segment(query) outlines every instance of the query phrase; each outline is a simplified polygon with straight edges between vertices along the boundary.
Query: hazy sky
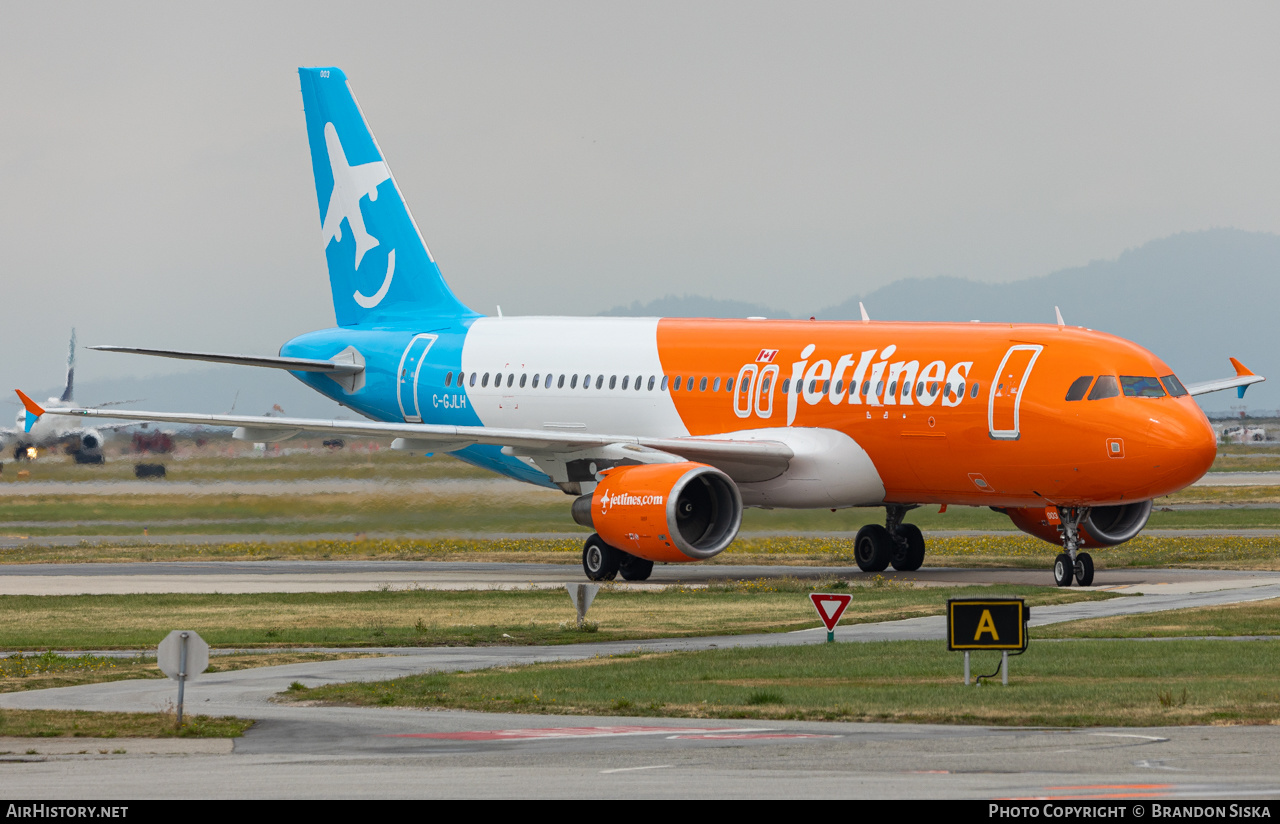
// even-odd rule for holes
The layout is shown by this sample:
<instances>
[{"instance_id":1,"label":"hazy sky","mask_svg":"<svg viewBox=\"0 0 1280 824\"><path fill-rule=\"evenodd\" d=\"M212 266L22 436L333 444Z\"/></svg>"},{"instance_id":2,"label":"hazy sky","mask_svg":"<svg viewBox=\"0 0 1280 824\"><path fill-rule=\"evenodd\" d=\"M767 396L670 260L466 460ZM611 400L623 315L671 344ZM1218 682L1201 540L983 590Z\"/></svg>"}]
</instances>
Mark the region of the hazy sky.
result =
<instances>
[{"instance_id":1,"label":"hazy sky","mask_svg":"<svg viewBox=\"0 0 1280 824\"><path fill-rule=\"evenodd\" d=\"M0 43L0 231L7 316L0 330L9 385L48 386L60 373L71 325L83 342L271 353L289 336L333 324L296 70L298 65L339 65L345 70L415 216L455 292L480 312L583 314L675 291L749 300L804 314L902 277L946 274L995 281L1043 275L1181 231L1226 226L1280 233L1280 3L752 3L735 2L44 4L4 1ZM91 352L80 359L85 378L185 369L177 363Z\"/></svg>"}]
</instances>

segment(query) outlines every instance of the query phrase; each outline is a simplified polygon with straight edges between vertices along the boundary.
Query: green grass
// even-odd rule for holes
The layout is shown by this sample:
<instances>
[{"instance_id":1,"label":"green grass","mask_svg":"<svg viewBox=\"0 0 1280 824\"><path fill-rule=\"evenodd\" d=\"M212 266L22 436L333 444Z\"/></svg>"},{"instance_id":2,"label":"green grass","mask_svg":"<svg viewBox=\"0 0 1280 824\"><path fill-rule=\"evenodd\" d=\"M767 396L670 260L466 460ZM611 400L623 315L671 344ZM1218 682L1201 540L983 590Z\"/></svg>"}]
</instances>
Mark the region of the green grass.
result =
<instances>
[{"instance_id":1,"label":"green grass","mask_svg":"<svg viewBox=\"0 0 1280 824\"><path fill-rule=\"evenodd\" d=\"M938 642L841 643L765 649L723 649L689 653L651 654L459 673L422 675L385 682L344 684L292 691L287 699L366 705L450 708L505 712L717 718L784 719L1055 726L1147 726L1200 724L1272 724L1280 720L1280 688L1274 676L1280 664L1280 643L1256 643L1242 656L1239 643L1182 641L1151 643L1124 641L1035 642L1025 655L1012 658L1010 686L963 687L961 657ZM974 673L994 670L998 655L974 655Z\"/></svg>"},{"instance_id":2,"label":"green grass","mask_svg":"<svg viewBox=\"0 0 1280 824\"><path fill-rule=\"evenodd\" d=\"M1037 636L1055 638L1116 638L1269 636L1280 636L1280 599L1217 606L1182 609L1145 614L1089 619L1036 629Z\"/></svg>"},{"instance_id":3,"label":"green grass","mask_svg":"<svg viewBox=\"0 0 1280 824\"><path fill-rule=\"evenodd\" d=\"M577 579L583 539L573 536L562 538L471 538L244 541L204 544L150 544L128 539L85 540L74 546L44 546L33 544L0 550L1 563L62 563L159 561L346 560L384 560L551 563L565 565L566 580ZM1197 537L1143 535L1121 546L1092 550L1098 570L1132 567L1181 567L1259 569L1280 569L1280 536L1219 536ZM930 535L925 566L1048 569L1059 547L1019 533L947 537L946 533ZM767 564L840 567L857 576L852 535L839 537L809 536L741 537L724 552L704 564ZM698 566L689 566L690 575L697 575Z\"/></svg>"},{"instance_id":4,"label":"green grass","mask_svg":"<svg viewBox=\"0 0 1280 824\"><path fill-rule=\"evenodd\" d=\"M152 649L175 625L196 629L212 647L506 645L575 643L584 640L567 593L558 589L534 591L398 591L341 593L24 596L0 596L0 649ZM588 617L598 626L589 639L601 641L785 631L820 626L806 592L842 585L836 581L805 582L793 579L759 580L702 588L674 588L658 592L607 588L596 597ZM883 585L847 588L855 597L843 620L845 624L941 614L948 597L962 590L891 585L882 578ZM984 594L1025 596L1033 605L1105 598L1110 595L1042 587L984 587Z\"/></svg>"},{"instance_id":5,"label":"green grass","mask_svg":"<svg viewBox=\"0 0 1280 824\"><path fill-rule=\"evenodd\" d=\"M176 711L167 708L154 713L139 713L0 709L0 736L23 738L168 738L172 737L195 738L239 738L255 721L229 717L212 717L204 715L185 715L180 729L176 723Z\"/></svg>"},{"instance_id":6,"label":"green grass","mask_svg":"<svg viewBox=\"0 0 1280 824\"><path fill-rule=\"evenodd\" d=\"M41 653L14 654L0 658L0 693L53 688L131 679L157 679L166 677L158 667L154 654L119 657L87 654L65 655L47 650ZM215 656L205 671L209 673L227 672L250 668L354 657L361 657L360 653L269 652L265 653L241 653Z\"/></svg>"}]
</instances>

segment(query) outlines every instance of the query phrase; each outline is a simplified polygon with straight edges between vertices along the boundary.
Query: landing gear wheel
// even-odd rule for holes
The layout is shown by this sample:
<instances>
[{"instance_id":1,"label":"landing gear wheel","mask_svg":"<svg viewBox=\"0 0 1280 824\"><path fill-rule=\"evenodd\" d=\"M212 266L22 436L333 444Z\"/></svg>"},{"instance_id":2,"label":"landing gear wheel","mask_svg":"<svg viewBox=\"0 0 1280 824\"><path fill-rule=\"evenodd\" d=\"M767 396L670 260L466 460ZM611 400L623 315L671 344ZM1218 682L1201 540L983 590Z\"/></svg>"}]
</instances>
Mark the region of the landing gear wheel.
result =
<instances>
[{"instance_id":1,"label":"landing gear wheel","mask_svg":"<svg viewBox=\"0 0 1280 824\"><path fill-rule=\"evenodd\" d=\"M1094 566L1092 558L1088 553L1078 552L1074 568L1074 574L1076 582L1080 586L1091 586L1094 576Z\"/></svg>"},{"instance_id":2,"label":"landing gear wheel","mask_svg":"<svg viewBox=\"0 0 1280 824\"><path fill-rule=\"evenodd\" d=\"M629 581L643 581L649 578L655 563L627 553L619 552L620 557L619 564L619 569L622 579Z\"/></svg>"},{"instance_id":3,"label":"landing gear wheel","mask_svg":"<svg viewBox=\"0 0 1280 824\"><path fill-rule=\"evenodd\" d=\"M1054 576L1057 587L1065 587L1071 585L1075 569L1072 561L1070 555L1064 552L1059 554L1055 560L1054 569Z\"/></svg>"},{"instance_id":4,"label":"landing gear wheel","mask_svg":"<svg viewBox=\"0 0 1280 824\"><path fill-rule=\"evenodd\" d=\"M607 581L615 578L619 570L620 552L603 541L598 534L593 534L585 541L583 553L583 570L590 581Z\"/></svg>"},{"instance_id":5,"label":"landing gear wheel","mask_svg":"<svg viewBox=\"0 0 1280 824\"><path fill-rule=\"evenodd\" d=\"M868 524L861 528L855 538L855 560L862 572L881 572L888 567L894 551L894 543L890 534L886 528L877 524Z\"/></svg>"},{"instance_id":6,"label":"landing gear wheel","mask_svg":"<svg viewBox=\"0 0 1280 824\"><path fill-rule=\"evenodd\" d=\"M918 570L922 564L925 556L925 541L920 529L915 524L901 524L898 529L898 535L899 541L895 541L891 562L895 570L902 572L909 572Z\"/></svg>"}]
</instances>

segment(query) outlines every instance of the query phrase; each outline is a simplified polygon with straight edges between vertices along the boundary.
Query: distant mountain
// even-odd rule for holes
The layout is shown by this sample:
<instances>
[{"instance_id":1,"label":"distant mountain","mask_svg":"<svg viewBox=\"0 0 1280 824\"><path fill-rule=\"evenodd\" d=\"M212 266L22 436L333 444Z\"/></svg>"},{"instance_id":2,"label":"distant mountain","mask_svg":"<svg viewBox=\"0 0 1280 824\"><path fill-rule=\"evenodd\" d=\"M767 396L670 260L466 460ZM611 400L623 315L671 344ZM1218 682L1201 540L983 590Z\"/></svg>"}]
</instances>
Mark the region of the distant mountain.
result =
<instances>
[{"instance_id":1,"label":"distant mountain","mask_svg":"<svg viewBox=\"0 0 1280 824\"><path fill-rule=\"evenodd\" d=\"M988 284L948 277L902 279L816 313L821 319L858 319L861 300L874 320L1054 322L1054 305L1059 306L1067 323L1105 331L1140 343L1168 362L1183 380L1190 382L1234 374L1227 358L1233 355L1270 381L1249 389L1245 398L1251 411L1280 407L1280 356L1276 317L1280 307L1280 235L1229 229L1176 234L1127 251L1114 260L1098 261L1035 278L1003 284ZM750 315L786 317L785 313L739 302L685 295L609 311L611 315L647 314L680 317L744 317ZM1225 410L1238 402L1234 393L1222 392L1200 398L1207 410Z\"/></svg>"}]
</instances>

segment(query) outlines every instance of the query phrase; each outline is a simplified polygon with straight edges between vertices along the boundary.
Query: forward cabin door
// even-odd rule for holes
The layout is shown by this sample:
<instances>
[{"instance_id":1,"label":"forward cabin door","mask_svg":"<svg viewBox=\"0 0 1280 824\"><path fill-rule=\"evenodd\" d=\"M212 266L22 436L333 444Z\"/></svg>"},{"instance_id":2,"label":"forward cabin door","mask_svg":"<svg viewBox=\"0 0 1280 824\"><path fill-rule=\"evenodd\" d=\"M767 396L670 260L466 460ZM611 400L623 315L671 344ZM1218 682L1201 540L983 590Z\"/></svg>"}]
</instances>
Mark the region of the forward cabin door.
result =
<instances>
[{"instance_id":1,"label":"forward cabin door","mask_svg":"<svg viewBox=\"0 0 1280 824\"><path fill-rule=\"evenodd\" d=\"M422 419L417 401L417 385L422 365L425 361L427 353L439 336L432 334L419 334L412 339L403 353L398 370L397 389L399 406L405 422L420 423Z\"/></svg>"},{"instance_id":2,"label":"forward cabin door","mask_svg":"<svg viewBox=\"0 0 1280 824\"><path fill-rule=\"evenodd\" d=\"M1020 436L1020 407L1023 394L1036 360L1044 347L1037 344L1018 344L1010 347L1004 356L989 389L989 406L988 413L990 438L1000 440L1017 440Z\"/></svg>"}]
</instances>

